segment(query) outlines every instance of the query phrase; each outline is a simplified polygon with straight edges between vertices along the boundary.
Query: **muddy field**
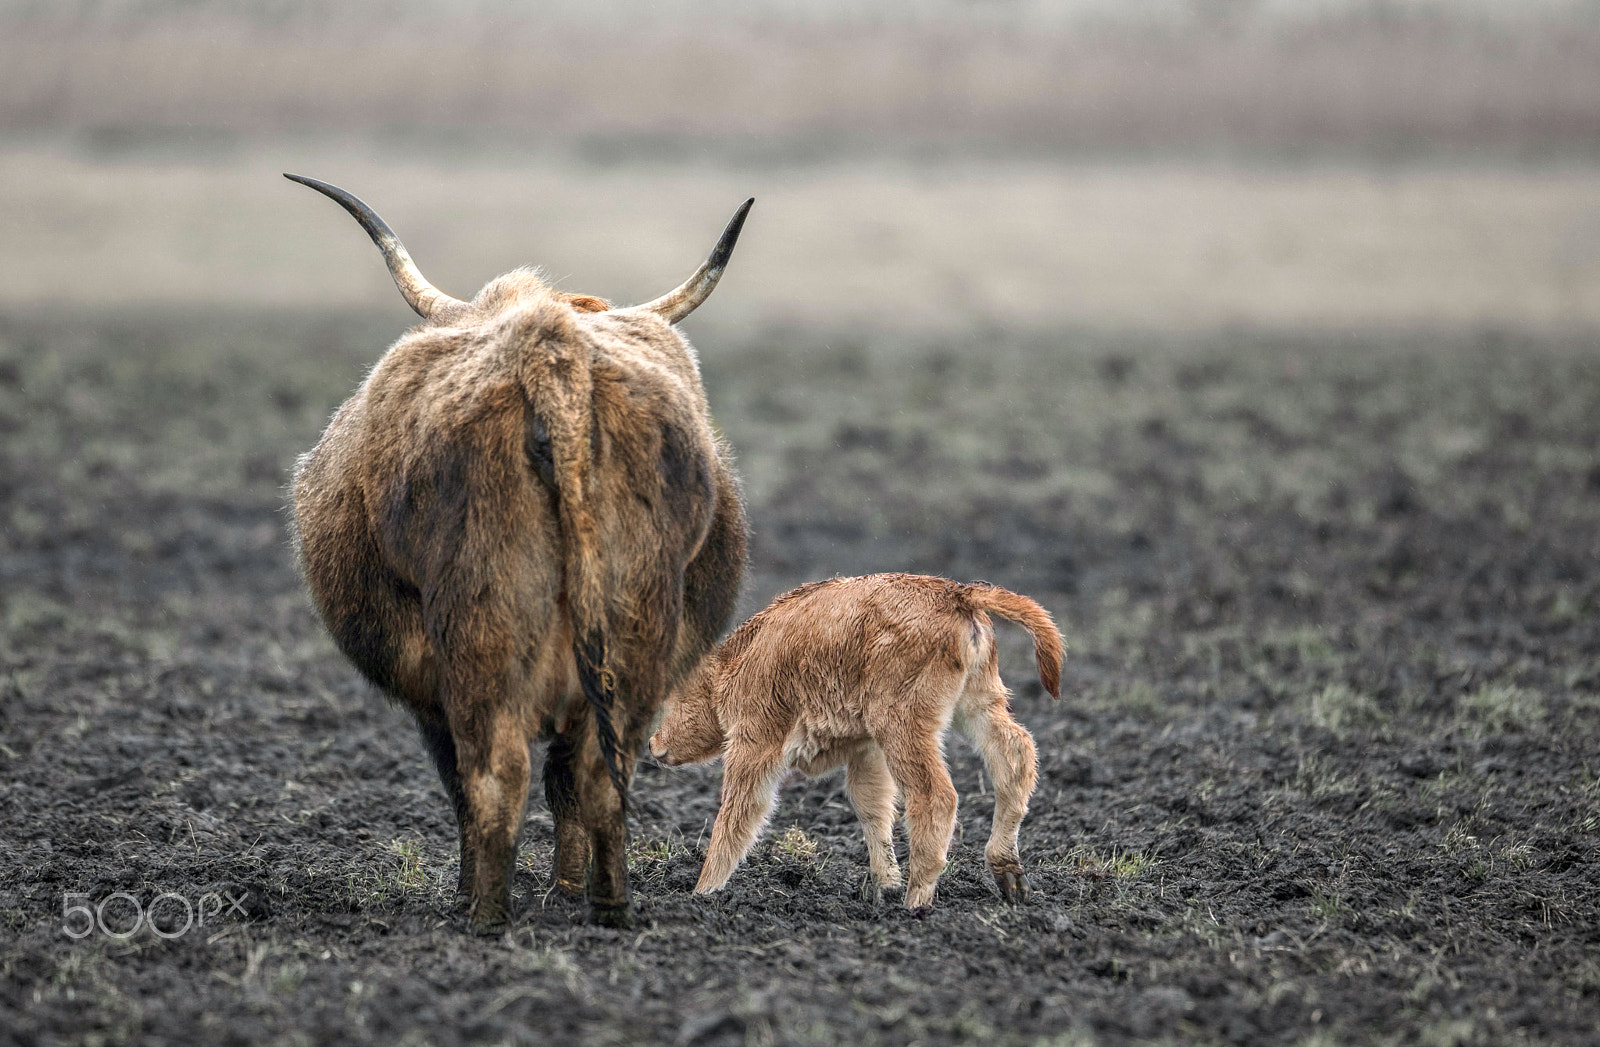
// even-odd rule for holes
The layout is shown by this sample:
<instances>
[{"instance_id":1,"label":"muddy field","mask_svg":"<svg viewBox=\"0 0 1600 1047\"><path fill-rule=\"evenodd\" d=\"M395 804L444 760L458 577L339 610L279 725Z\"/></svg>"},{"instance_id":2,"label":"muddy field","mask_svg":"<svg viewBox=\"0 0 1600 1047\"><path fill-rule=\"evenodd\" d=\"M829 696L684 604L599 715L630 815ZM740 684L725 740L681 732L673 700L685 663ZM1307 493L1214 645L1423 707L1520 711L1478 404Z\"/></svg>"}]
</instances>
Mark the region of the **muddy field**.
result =
<instances>
[{"instance_id":1,"label":"muddy field","mask_svg":"<svg viewBox=\"0 0 1600 1047\"><path fill-rule=\"evenodd\" d=\"M450 810L411 728L336 655L299 588L285 540L281 487L290 464L398 327L393 316L207 313L0 318L0 1042L30 1043L1128 1043L1594 1043L1600 995L1600 360L1592 337L1444 334L859 338L800 327L701 342L716 418L741 454L755 532L743 611L803 579L892 568L988 579L1033 595L1058 616L1071 648L1059 705L1042 695L1020 634L1004 631L1004 673L1041 752L1040 784L1021 838L1034 896L1023 908L1002 905L982 859L992 799L970 749L951 745L961 829L931 917L857 900L866 850L837 778L794 786L730 889L709 900L690 895L716 806L717 769L641 770L633 797L634 929L601 930L547 887L553 835L541 800L530 806L509 934L472 938L451 904L456 862Z\"/></svg>"}]
</instances>

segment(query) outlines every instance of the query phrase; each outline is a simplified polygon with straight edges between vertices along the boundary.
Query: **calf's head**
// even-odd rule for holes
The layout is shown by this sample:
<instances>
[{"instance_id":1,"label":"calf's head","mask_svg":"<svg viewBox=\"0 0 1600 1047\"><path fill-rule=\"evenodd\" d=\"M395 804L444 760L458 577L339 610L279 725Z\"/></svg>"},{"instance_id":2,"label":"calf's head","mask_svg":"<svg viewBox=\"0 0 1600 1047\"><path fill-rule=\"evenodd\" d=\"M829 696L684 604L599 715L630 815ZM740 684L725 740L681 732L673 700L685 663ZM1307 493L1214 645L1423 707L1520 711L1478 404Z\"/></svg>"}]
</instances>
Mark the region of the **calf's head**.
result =
<instances>
[{"instance_id":1,"label":"calf's head","mask_svg":"<svg viewBox=\"0 0 1600 1047\"><path fill-rule=\"evenodd\" d=\"M648 742L652 756L663 765L672 766L701 762L722 756L725 740L725 732L717 712L713 692L713 654L678 688L674 690L663 705L664 712L659 725Z\"/></svg>"}]
</instances>

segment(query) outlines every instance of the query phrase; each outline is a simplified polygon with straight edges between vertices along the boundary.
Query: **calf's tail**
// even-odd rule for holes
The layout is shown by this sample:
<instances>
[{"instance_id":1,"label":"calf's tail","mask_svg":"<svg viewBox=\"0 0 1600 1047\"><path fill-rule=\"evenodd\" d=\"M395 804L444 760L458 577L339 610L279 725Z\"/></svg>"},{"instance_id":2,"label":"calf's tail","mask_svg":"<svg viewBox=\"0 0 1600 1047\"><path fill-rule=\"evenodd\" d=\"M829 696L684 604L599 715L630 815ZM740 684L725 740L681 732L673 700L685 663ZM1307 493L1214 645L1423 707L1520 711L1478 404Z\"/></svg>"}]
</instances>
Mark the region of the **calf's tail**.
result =
<instances>
[{"instance_id":1,"label":"calf's tail","mask_svg":"<svg viewBox=\"0 0 1600 1047\"><path fill-rule=\"evenodd\" d=\"M1034 640L1037 669L1042 684L1051 697L1059 700L1059 685L1064 646L1061 635L1049 613L1032 599L997 586L980 583L969 587L967 596L973 606L1019 624L1031 634Z\"/></svg>"}]
</instances>

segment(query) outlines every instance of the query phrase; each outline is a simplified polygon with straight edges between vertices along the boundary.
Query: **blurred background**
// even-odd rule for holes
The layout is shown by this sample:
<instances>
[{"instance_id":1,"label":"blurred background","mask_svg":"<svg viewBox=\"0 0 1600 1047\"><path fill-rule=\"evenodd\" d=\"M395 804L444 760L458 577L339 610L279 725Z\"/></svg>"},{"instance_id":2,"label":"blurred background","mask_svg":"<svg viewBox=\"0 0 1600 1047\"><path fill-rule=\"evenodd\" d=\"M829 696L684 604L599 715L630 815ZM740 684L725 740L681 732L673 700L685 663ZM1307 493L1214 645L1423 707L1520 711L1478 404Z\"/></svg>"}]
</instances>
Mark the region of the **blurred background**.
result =
<instances>
[{"instance_id":1,"label":"blurred background","mask_svg":"<svg viewBox=\"0 0 1600 1047\"><path fill-rule=\"evenodd\" d=\"M924 0L876 6L818 0L570 0L534 5L498 0L0 0L0 310L202 306L378 308L407 315L370 243L333 205L278 177L293 170L345 185L387 217L434 283L462 298L512 265L539 264L564 287L626 303L649 298L684 278L744 196L760 201L723 293L693 324L698 331L812 324L946 331L1049 328L1524 327L1584 330L1600 319L1600 2L1570 0Z\"/></svg>"}]
</instances>

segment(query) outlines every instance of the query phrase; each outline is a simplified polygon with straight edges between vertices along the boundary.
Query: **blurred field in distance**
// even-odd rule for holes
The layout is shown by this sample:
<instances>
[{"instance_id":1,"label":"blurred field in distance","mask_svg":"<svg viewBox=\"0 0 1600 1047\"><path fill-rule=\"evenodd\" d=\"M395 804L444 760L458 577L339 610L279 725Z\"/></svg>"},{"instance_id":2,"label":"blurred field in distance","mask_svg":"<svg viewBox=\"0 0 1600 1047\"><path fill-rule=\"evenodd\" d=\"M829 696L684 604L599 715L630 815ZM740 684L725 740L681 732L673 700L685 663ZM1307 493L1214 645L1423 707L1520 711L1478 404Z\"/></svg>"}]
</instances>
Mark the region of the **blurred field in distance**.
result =
<instances>
[{"instance_id":1,"label":"blurred field in distance","mask_svg":"<svg viewBox=\"0 0 1600 1047\"><path fill-rule=\"evenodd\" d=\"M739 199L760 198L727 293L704 324L863 323L904 330L1078 324L1129 327L1478 325L1591 328L1600 310L1600 4L1556 0L1520 4L1261 0L1224 3L912 3L869 17L843 5L556 3L531 13L507 0L297 0L254 7L166 0L57 4L0 2L0 238L0 308L233 302L248 305L399 306L370 246L335 208L277 177L291 169L343 183L387 216L434 281L463 296L514 264L541 264L564 286L628 302L654 295L694 264Z\"/></svg>"},{"instance_id":2,"label":"blurred field in distance","mask_svg":"<svg viewBox=\"0 0 1600 1047\"><path fill-rule=\"evenodd\" d=\"M283 170L311 173L351 188L388 218L434 283L462 297L514 265L539 264L562 286L628 303L654 297L693 269L739 201L754 194L759 201L721 297L694 325L857 324L908 331L995 326L1033 329L1061 323L1122 327L1420 325L1524 325L1548 330L1600 323L1600 172L1587 168L1533 169L1426 167L1379 173L1348 167L1242 168L1224 165L965 161L928 168L900 161L848 160L780 169L669 162L598 167L560 156L533 155L502 166L287 144L252 149L218 162L138 157L105 164L58 147L0 151L0 182L12 199L0 224L9 250L0 254L0 305L233 303L274 306L388 306L407 316L371 243L336 206L279 177Z\"/></svg>"}]
</instances>

